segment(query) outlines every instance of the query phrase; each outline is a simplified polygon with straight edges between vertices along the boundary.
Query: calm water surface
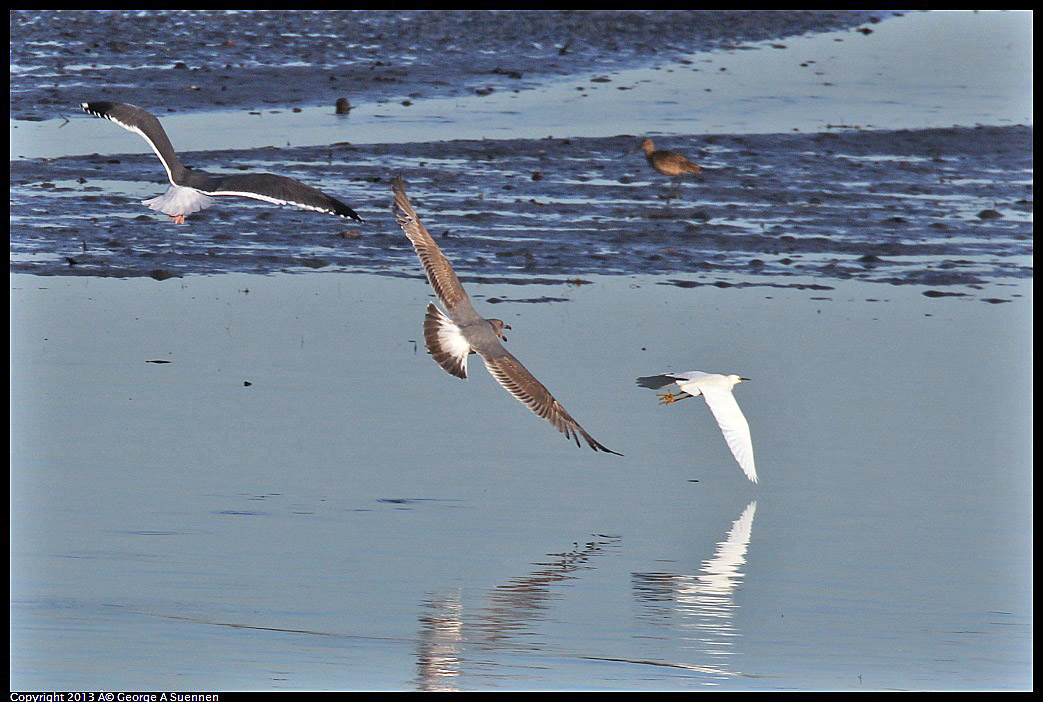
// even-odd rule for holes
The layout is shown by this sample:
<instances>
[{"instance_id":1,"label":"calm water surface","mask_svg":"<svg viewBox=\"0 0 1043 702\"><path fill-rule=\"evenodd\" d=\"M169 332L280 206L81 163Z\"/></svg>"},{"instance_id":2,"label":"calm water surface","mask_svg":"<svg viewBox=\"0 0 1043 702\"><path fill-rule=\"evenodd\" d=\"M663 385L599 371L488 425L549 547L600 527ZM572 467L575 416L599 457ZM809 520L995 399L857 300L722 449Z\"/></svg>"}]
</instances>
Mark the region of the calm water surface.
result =
<instances>
[{"instance_id":1,"label":"calm water surface","mask_svg":"<svg viewBox=\"0 0 1043 702\"><path fill-rule=\"evenodd\" d=\"M906 689L1027 688L1031 673L1030 283L1013 286L1010 304L926 297L914 288L850 283L828 292L767 289L680 288L655 277L599 277L590 285L537 289L564 302L526 302L518 285L471 285L479 309L512 324L509 346L592 434L624 458L577 449L505 393L473 359L467 382L445 375L417 343L429 290L423 282L375 276L315 273L307 275L195 277L168 281L12 276L12 689ZM665 408L633 381L639 374L699 368L751 377L736 392L753 429L761 484L749 484L733 461L706 407L696 400Z\"/></svg>"}]
</instances>

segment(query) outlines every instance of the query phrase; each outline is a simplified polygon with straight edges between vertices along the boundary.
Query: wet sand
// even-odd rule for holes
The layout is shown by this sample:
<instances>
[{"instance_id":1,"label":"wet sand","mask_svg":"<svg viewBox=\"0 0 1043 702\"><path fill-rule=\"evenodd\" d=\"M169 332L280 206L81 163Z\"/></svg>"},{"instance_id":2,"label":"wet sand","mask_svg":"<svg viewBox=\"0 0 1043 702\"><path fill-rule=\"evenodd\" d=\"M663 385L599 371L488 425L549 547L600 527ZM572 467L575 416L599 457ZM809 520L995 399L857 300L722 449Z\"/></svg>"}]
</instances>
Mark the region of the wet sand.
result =
<instances>
[{"instance_id":1,"label":"wet sand","mask_svg":"<svg viewBox=\"0 0 1043 702\"><path fill-rule=\"evenodd\" d=\"M674 10L651 12L603 11L387 11L235 12L19 11L10 13L12 71L16 80L11 92L11 115L21 120L48 119L66 113L89 95L94 99L123 100L128 87L136 94L135 104L160 106L166 111L329 105L341 97L362 103L529 89L556 77L664 62L701 50L731 48L749 42L863 26L892 15L886 11L809 11L805 12L733 11L697 12Z\"/></svg>"},{"instance_id":2,"label":"wet sand","mask_svg":"<svg viewBox=\"0 0 1043 702\"><path fill-rule=\"evenodd\" d=\"M17 158L11 162L11 269L39 274L121 277L320 270L418 276L413 256L388 211L390 178L400 171L462 273L475 279L580 280L588 274L699 274L681 285L786 287L807 276L824 288L846 279L919 286L927 296L966 296L1006 302L1005 285L1032 275L1032 126L1009 123L1023 117L1019 52L1024 43L1024 16L1016 13L918 13L829 34L815 34L702 54L691 50L717 45L700 40L654 53L651 37L665 34L658 22L677 20L710 27L712 35L762 39L768 27L781 36L811 23L823 30L861 15L820 13L646 13L583 16L610 34L602 42L638 35L634 51L606 59L600 43L585 39L563 53L559 69L583 72L600 56L605 74L577 74L551 85L549 72L511 100L492 95L450 98L451 90L413 98L396 110L339 118L283 108L255 114L198 112L209 104L193 91L181 91L159 112L188 165L218 171L262 170L298 178L343 199L368 219L363 226L246 201L221 203L175 228L139 204L165 189L157 163L140 138L85 115L39 123L12 120L13 156L49 144L46 158ZM704 166L702 174L675 189L637 155L623 157L641 135L612 129L711 129L712 133L655 134L659 147L681 151ZM75 51L47 40L48 14L42 12L31 26L12 18L35 61L45 66L50 52ZM984 52L946 60L936 41L910 48L910 32L977 37ZM402 80L422 80L425 65L409 52L429 50L418 38L397 34L385 50L409 66ZM398 14L302 14L302 25L354 18L370 29L413 25ZM560 115L566 137L528 138L549 110ZM137 16L133 22L197 26L201 16L184 14ZM182 69L144 65L132 99L146 96L152 73L176 74ZM572 22L574 15L506 13L511 22ZM87 34L102 32L104 14L71 13ZM295 45L328 36L316 26L283 48L319 60ZM83 73L98 77L107 70L65 67L53 89ZM461 15L421 14L425 28L460 21ZM32 69L13 72L13 95L32 84ZM133 64L133 50L102 46L112 61ZM198 50L219 51L209 32L231 16L219 15ZM733 123L740 130L775 127L776 133L719 133ZM884 129L887 123L941 125L923 129ZM438 135L485 133L496 138L449 139ZM214 150L226 139L252 148ZM362 110L382 98L362 92ZM85 96L82 82L72 81L76 102ZM539 44L528 53L543 58L550 45ZM1004 80L987 87L1002 64ZM129 99L124 85L112 96Z\"/></svg>"},{"instance_id":3,"label":"wet sand","mask_svg":"<svg viewBox=\"0 0 1043 702\"><path fill-rule=\"evenodd\" d=\"M623 157L637 142L635 135L601 139L490 140L193 153L192 164L205 169L233 163L317 183L355 208L368 221L363 225L340 223L331 218L249 202L223 203L190 217L187 226L168 225L136 202L162 191L153 154L49 159L44 171L34 159L12 161L12 270L49 275L144 276L165 277L228 272L361 271L418 277L415 256L389 212L391 175L401 171L424 219L465 277L490 279L525 273L529 282L555 281L592 274L699 274L698 284L791 286L795 277L810 277L823 287L847 279L923 286L936 292L1004 299L1003 283L1032 276L1032 127L985 127L891 132L849 130L824 134L708 136L660 139L660 143L703 164L703 173L683 183L676 198L670 180L650 170L640 154Z\"/></svg>"}]
</instances>

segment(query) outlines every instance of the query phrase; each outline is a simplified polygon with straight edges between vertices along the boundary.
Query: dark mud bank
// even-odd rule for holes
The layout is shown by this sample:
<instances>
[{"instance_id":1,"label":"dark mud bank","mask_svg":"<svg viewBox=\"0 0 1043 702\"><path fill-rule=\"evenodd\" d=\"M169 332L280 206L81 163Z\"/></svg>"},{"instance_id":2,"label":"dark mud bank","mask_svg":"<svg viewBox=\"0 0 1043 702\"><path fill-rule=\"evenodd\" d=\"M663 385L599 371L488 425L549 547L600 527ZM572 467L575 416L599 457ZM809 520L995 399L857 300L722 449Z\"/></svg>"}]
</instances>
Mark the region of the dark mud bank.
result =
<instances>
[{"instance_id":1,"label":"dark mud bank","mask_svg":"<svg viewBox=\"0 0 1043 702\"><path fill-rule=\"evenodd\" d=\"M408 97L413 99L531 88L552 78L596 71L610 71L674 60L691 53L804 34L851 28L891 16L885 11L357 11L14 11L10 13L11 67L10 113L14 119L50 119L66 114L84 100L124 101L170 111L330 105L343 96L356 104Z\"/></svg>"},{"instance_id":2,"label":"dark mud bank","mask_svg":"<svg viewBox=\"0 0 1043 702\"><path fill-rule=\"evenodd\" d=\"M763 283L788 285L798 279L833 280L857 279L884 283L974 287L1032 277L1032 127L1015 126L885 132L679 137L661 145L681 151L703 164L704 173L683 183L675 198L669 180L649 169L640 155L622 156L638 137L476 141L190 153L186 162L211 171L235 165L297 177L343 199L367 220L362 226L319 214L229 198L175 226L138 203L166 188L153 154L11 161L11 270L43 275L148 276L162 277L231 272L263 273L323 269L420 276L415 256L389 211L391 177L401 171L419 214L463 276L494 278L511 275L514 282L557 281L594 274L684 275L707 284Z\"/></svg>"}]
</instances>

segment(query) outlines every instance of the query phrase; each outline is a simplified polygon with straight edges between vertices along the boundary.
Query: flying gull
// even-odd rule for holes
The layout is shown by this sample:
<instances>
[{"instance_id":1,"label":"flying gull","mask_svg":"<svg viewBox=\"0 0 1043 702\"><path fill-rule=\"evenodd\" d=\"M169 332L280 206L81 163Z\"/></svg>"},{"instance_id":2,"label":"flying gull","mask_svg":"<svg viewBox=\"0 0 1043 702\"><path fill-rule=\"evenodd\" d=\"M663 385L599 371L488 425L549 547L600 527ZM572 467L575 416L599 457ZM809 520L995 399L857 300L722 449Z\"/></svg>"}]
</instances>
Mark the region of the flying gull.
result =
<instances>
[{"instance_id":1,"label":"flying gull","mask_svg":"<svg viewBox=\"0 0 1043 702\"><path fill-rule=\"evenodd\" d=\"M749 379L734 375L711 374L699 371L672 373L637 378L637 383L644 388L661 389L675 384L682 392L665 392L658 395L661 400L660 404L669 404L691 396L702 395L716 420L733 455L746 476L753 482L757 483L751 435L748 423L732 393L734 386L740 382Z\"/></svg>"},{"instance_id":2,"label":"flying gull","mask_svg":"<svg viewBox=\"0 0 1043 702\"><path fill-rule=\"evenodd\" d=\"M230 175L216 175L189 169L182 165L158 119L149 112L130 104L100 101L82 103L81 108L88 114L106 119L143 137L161 161L171 185L163 195L141 202L152 209L167 214L172 222L183 224L186 216L210 206L215 196L235 196L246 197L279 205L291 205L299 208L332 214L362 222L361 217L344 203L312 187L287 177L264 173L249 173Z\"/></svg>"},{"instance_id":3,"label":"flying gull","mask_svg":"<svg viewBox=\"0 0 1043 702\"><path fill-rule=\"evenodd\" d=\"M436 362L449 373L462 379L467 378L467 358L472 352L480 355L491 375L511 394L579 446L581 436L593 450L622 455L605 447L584 430L579 424L537 379L500 343L507 340L503 332L511 327L498 319L485 319L477 313L448 260L419 219L406 194L401 176L397 176L393 185L393 208L398 222L415 249L437 298L445 310L445 314L433 303L429 303L424 322L425 345Z\"/></svg>"}]
</instances>

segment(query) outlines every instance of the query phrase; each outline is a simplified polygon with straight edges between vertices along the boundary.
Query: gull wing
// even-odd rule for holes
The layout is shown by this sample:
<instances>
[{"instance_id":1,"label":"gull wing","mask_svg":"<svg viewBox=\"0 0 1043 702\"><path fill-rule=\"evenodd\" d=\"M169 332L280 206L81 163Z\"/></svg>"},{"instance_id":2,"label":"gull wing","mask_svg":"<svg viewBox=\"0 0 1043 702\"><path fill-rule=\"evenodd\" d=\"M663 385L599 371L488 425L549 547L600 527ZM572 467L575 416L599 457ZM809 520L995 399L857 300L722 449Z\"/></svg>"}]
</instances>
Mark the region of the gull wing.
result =
<instances>
[{"instance_id":1,"label":"gull wing","mask_svg":"<svg viewBox=\"0 0 1043 702\"><path fill-rule=\"evenodd\" d=\"M129 131L136 133L145 140L160 160L172 185L178 185L186 170L179 160L158 118L141 108L127 103L116 103L105 101L81 102L81 109L88 114L106 119Z\"/></svg>"},{"instance_id":2,"label":"gull wing","mask_svg":"<svg viewBox=\"0 0 1043 702\"><path fill-rule=\"evenodd\" d=\"M638 377L636 383L641 387L653 389L661 389L675 383L679 379L668 374L659 374L661 375Z\"/></svg>"},{"instance_id":3,"label":"gull wing","mask_svg":"<svg viewBox=\"0 0 1043 702\"><path fill-rule=\"evenodd\" d=\"M490 373L505 389L539 416L545 419L568 438L573 440L579 447L581 436L593 450L622 455L602 445L583 429L579 424L537 379L511 354L498 343L498 349L476 349L483 359Z\"/></svg>"},{"instance_id":4,"label":"gull wing","mask_svg":"<svg viewBox=\"0 0 1043 702\"><path fill-rule=\"evenodd\" d=\"M451 265L437 244L420 221L404 190L404 183L400 175L395 178L393 186L393 208L398 222L412 244L424 268L430 283L437 297L451 315L457 304L465 301L470 305L469 299Z\"/></svg>"},{"instance_id":5,"label":"gull wing","mask_svg":"<svg viewBox=\"0 0 1043 702\"><path fill-rule=\"evenodd\" d=\"M236 174L224 176L208 175L207 180L195 187L209 196L241 196L279 205L289 205L302 209L315 211L340 216L362 222L361 217L347 205L315 188L288 177L266 173L255 173L251 174Z\"/></svg>"}]
</instances>

